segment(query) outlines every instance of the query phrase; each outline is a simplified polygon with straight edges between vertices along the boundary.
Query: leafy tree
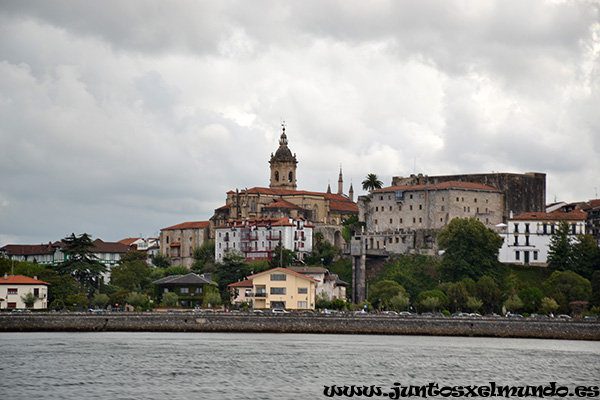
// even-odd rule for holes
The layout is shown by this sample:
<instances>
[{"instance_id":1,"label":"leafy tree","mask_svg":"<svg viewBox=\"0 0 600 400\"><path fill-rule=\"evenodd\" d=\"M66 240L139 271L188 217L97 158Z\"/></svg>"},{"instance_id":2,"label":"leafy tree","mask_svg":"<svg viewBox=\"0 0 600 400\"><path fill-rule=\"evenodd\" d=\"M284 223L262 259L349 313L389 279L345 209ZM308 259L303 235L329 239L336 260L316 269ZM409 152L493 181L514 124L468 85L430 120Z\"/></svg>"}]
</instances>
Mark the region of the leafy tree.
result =
<instances>
[{"instance_id":1,"label":"leafy tree","mask_svg":"<svg viewBox=\"0 0 600 400\"><path fill-rule=\"evenodd\" d=\"M218 290L210 288L207 288L203 296L203 306L206 307L216 307L222 304L222 300L221 296L218 291Z\"/></svg>"},{"instance_id":2,"label":"leafy tree","mask_svg":"<svg viewBox=\"0 0 600 400\"><path fill-rule=\"evenodd\" d=\"M169 267L171 265L169 257L168 258L165 254L159 253L152 256L151 257L152 264L156 267L165 269Z\"/></svg>"},{"instance_id":3,"label":"leafy tree","mask_svg":"<svg viewBox=\"0 0 600 400\"><path fill-rule=\"evenodd\" d=\"M171 266L165 269L166 276L185 275L189 274L191 272L187 267L183 266Z\"/></svg>"},{"instance_id":4,"label":"leafy tree","mask_svg":"<svg viewBox=\"0 0 600 400\"><path fill-rule=\"evenodd\" d=\"M390 300L399 294L403 296L408 298L406 291L401 285L394 281L387 280L383 280L369 287L369 291L368 298L369 302L376 308L382 309L380 308L389 309L390 307Z\"/></svg>"},{"instance_id":5,"label":"leafy tree","mask_svg":"<svg viewBox=\"0 0 600 400\"><path fill-rule=\"evenodd\" d=\"M429 311L434 310L441 308L444 309L448 307L449 301L447 296L440 290L430 290L419 293L417 297L417 303L421 308ZM435 303L430 299L436 299ZM432 306L435 305L435 307Z\"/></svg>"},{"instance_id":6,"label":"leafy tree","mask_svg":"<svg viewBox=\"0 0 600 400\"><path fill-rule=\"evenodd\" d=\"M81 283L85 289L90 294L99 287L102 274L107 271L107 267L98 261L92 250L95 246L89 234L85 233L77 236L73 233L61 241L66 244L62 251L67 255L67 260L56 267L56 269L60 274L67 275L71 275Z\"/></svg>"},{"instance_id":7,"label":"leafy tree","mask_svg":"<svg viewBox=\"0 0 600 400\"><path fill-rule=\"evenodd\" d=\"M573 269L574 260L573 247L569 235L569 226L567 222L561 220L554 234L550 237L550 241L548 253L548 266L555 271L564 271Z\"/></svg>"},{"instance_id":8,"label":"leafy tree","mask_svg":"<svg viewBox=\"0 0 600 400\"><path fill-rule=\"evenodd\" d=\"M215 263L214 255L215 253L215 241L213 240L206 241L200 246L193 249L193 257L195 261L192 267L192 270L197 273L212 272L211 268L208 267Z\"/></svg>"},{"instance_id":9,"label":"leafy tree","mask_svg":"<svg viewBox=\"0 0 600 400\"><path fill-rule=\"evenodd\" d=\"M314 240L313 253L306 258L306 263L310 265L317 265L330 266L333 262L337 255L341 252L327 240L325 238L322 232L316 232L314 236Z\"/></svg>"},{"instance_id":10,"label":"leafy tree","mask_svg":"<svg viewBox=\"0 0 600 400\"><path fill-rule=\"evenodd\" d=\"M542 290L546 296L555 299L559 306L559 312L568 312L570 302L575 301L589 301L592 290L590 281L584 278L572 271L555 271L550 277L542 286Z\"/></svg>"},{"instance_id":11,"label":"leafy tree","mask_svg":"<svg viewBox=\"0 0 600 400\"><path fill-rule=\"evenodd\" d=\"M342 220L343 229L342 232L342 236L347 244L349 243L352 237L357 233L361 233L363 228L367 225L363 222L359 222L358 215L354 214Z\"/></svg>"},{"instance_id":12,"label":"leafy tree","mask_svg":"<svg viewBox=\"0 0 600 400\"><path fill-rule=\"evenodd\" d=\"M111 283L119 287L129 290L137 289L142 291L147 289L151 282L151 269L146 262L146 256L143 252L131 251L123 256L119 264L112 269L111 274Z\"/></svg>"},{"instance_id":13,"label":"leafy tree","mask_svg":"<svg viewBox=\"0 0 600 400\"><path fill-rule=\"evenodd\" d=\"M573 245L573 271L587 279L591 280L593 275L596 271L600 271L600 248L591 235L579 235L577 240Z\"/></svg>"},{"instance_id":14,"label":"leafy tree","mask_svg":"<svg viewBox=\"0 0 600 400\"><path fill-rule=\"evenodd\" d=\"M394 310L401 311L405 311L409 309L410 302L409 299L408 295L405 293L400 292L389 300L389 304L392 309Z\"/></svg>"},{"instance_id":15,"label":"leafy tree","mask_svg":"<svg viewBox=\"0 0 600 400\"><path fill-rule=\"evenodd\" d=\"M445 292L448 298L449 306L453 312L456 312L465 309L467 305L469 295L463 282L458 282L453 284L446 284Z\"/></svg>"},{"instance_id":16,"label":"leafy tree","mask_svg":"<svg viewBox=\"0 0 600 400\"><path fill-rule=\"evenodd\" d=\"M326 292L321 292L316 295L315 307L318 309L322 309L331 308L332 306L332 302L329 296Z\"/></svg>"},{"instance_id":17,"label":"leafy tree","mask_svg":"<svg viewBox=\"0 0 600 400\"><path fill-rule=\"evenodd\" d=\"M476 279L484 275L488 275L498 264L498 253L503 241L499 235L474 218L465 219L455 218L443 229L438 238L439 245L444 251L441 267L443 278L449 281L457 281L466 277Z\"/></svg>"},{"instance_id":18,"label":"leafy tree","mask_svg":"<svg viewBox=\"0 0 600 400\"><path fill-rule=\"evenodd\" d=\"M479 299L473 296L469 296L466 305L468 309L472 312L477 312L482 308L483 304L483 302Z\"/></svg>"},{"instance_id":19,"label":"leafy tree","mask_svg":"<svg viewBox=\"0 0 600 400\"><path fill-rule=\"evenodd\" d=\"M504 306L508 312L517 312L523 308L523 303L519 296L515 294L513 294L504 302Z\"/></svg>"},{"instance_id":20,"label":"leafy tree","mask_svg":"<svg viewBox=\"0 0 600 400\"><path fill-rule=\"evenodd\" d=\"M500 305L501 292L496 283L491 277L487 276L482 276L476 283L476 293L478 298L483 302L482 306L484 311L490 313L494 311L494 308Z\"/></svg>"},{"instance_id":21,"label":"leafy tree","mask_svg":"<svg viewBox=\"0 0 600 400\"><path fill-rule=\"evenodd\" d=\"M28 292L28 293L20 297L25 304L27 308L32 308L37 301L38 301L38 297L33 294L33 292Z\"/></svg>"},{"instance_id":22,"label":"leafy tree","mask_svg":"<svg viewBox=\"0 0 600 400\"><path fill-rule=\"evenodd\" d=\"M96 294L95 294L91 301L91 304L100 308L105 308L106 306L110 301L110 299L108 295L103 293L98 293Z\"/></svg>"},{"instance_id":23,"label":"leafy tree","mask_svg":"<svg viewBox=\"0 0 600 400\"><path fill-rule=\"evenodd\" d=\"M378 178L376 174L372 173L369 173L366 177L366 179L362 181L362 186L363 190L368 191L369 191L382 188L383 184L383 182Z\"/></svg>"},{"instance_id":24,"label":"leafy tree","mask_svg":"<svg viewBox=\"0 0 600 400\"><path fill-rule=\"evenodd\" d=\"M135 308L136 310L144 303L148 301L148 296L140 293L135 292L131 292L127 297L125 302Z\"/></svg>"},{"instance_id":25,"label":"leafy tree","mask_svg":"<svg viewBox=\"0 0 600 400\"><path fill-rule=\"evenodd\" d=\"M381 280L392 280L398 282L401 286L405 288L411 298L417 298L418 294L424 291L430 290L435 288L438 282L437 270L438 268L438 263L435 258L429 257L422 255L395 255L385 264L385 270L381 275Z\"/></svg>"},{"instance_id":26,"label":"leafy tree","mask_svg":"<svg viewBox=\"0 0 600 400\"><path fill-rule=\"evenodd\" d=\"M591 282L592 290L592 295L590 301L592 305L596 306L600 306L600 271L595 271L592 276Z\"/></svg>"},{"instance_id":27,"label":"leafy tree","mask_svg":"<svg viewBox=\"0 0 600 400\"><path fill-rule=\"evenodd\" d=\"M554 313L558 308L559 306L557 302L553 299L548 297L544 297L541 301L540 311L541 310L546 314Z\"/></svg>"},{"instance_id":28,"label":"leafy tree","mask_svg":"<svg viewBox=\"0 0 600 400\"><path fill-rule=\"evenodd\" d=\"M173 292L167 292L162 295L162 303L167 307L174 307L178 306L178 302L179 298L177 294Z\"/></svg>"},{"instance_id":29,"label":"leafy tree","mask_svg":"<svg viewBox=\"0 0 600 400\"><path fill-rule=\"evenodd\" d=\"M68 296L66 299L66 306L72 310L84 309L88 309L89 301L87 297L84 293L79 293Z\"/></svg>"},{"instance_id":30,"label":"leafy tree","mask_svg":"<svg viewBox=\"0 0 600 400\"><path fill-rule=\"evenodd\" d=\"M533 313L540 309L542 300L544 296L543 292L538 288L530 288L532 287L523 289L519 292L519 298L523 301L523 306L522 310L528 313Z\"/></svg>"},{"instance_id":31,"label":"leafy tree","mask_svg":"<svg viewBox=\"0 0 600 400\"><path fill-rule=\"evenodd\" d=\"M280 239L273 252L271 260L269 262L271 268L275 268L280 267L286 268L292 265L296 259L296 253L291 250L284 248L282 243Z\"/></svg>"}]
</instances>

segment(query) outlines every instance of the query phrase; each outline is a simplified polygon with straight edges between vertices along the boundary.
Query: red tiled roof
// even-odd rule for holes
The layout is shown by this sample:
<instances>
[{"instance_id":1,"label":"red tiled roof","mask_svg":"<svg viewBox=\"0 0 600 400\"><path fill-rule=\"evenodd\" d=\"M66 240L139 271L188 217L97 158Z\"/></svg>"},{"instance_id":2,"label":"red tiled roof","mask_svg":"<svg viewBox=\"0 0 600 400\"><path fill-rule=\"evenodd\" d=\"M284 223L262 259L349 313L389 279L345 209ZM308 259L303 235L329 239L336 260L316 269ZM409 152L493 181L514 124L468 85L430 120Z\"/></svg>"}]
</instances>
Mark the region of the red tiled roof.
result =
<instances>
[{"instance_id":1,"label":"red tiled roof","mask_svg":"<svg viewBox=\"0 0 600 400\"><path fill-rule=\"evenodd\" d=\"M207 228L211 222L207 221L195 221L193 222L187 222L181 223L176 225L161 229L162 230L167 230L186 229L200 229Z\"/></svg>"},{"instance_id":2,"label":"red tiled roof","mask_svg":"<svg viewBox=\"0 0 600 400\"><path fill-rule=\"evenodd\" d=\"M533 212L521 214L509 220L536 220L559 221L586 220L587 214L580 210L574 210L570 212L555 211L550 213L540 212Z\"/></svg>"},{"instance_id":3,"label":"red tiled roof","mask_svg":"<svg viewBox=\"0 0 600 400\"><path fill-rule=\"evenodd\" d=\"M253 283L252 279L247 279L245 280L233 283L228 285L228 287L253 287Z\"/></svg>"},{"instance_id":4,"label":"red tiled roof","mask_svg":"<svg viewBox=\"0 0 600 400\"><path fill-rule=\"evenodd\" d=\"M595 199L584 203L583 204L580 208L580 209L585 210L589 210L591 209L600 207L600 199Z\"/></svg>"},{"instance_id":5,"label":"red tiled roof","mask_svg":"<svg viewBox=\"0 0 600 400\"><path fill-rule=\"evenodd\" d=\"M270 204L262 208L290 208L295 209L299 208L298 206L285 200L281 199L274 199L273 203Z\"/></svg>"},{"instance_id":6,"label":"red tiled roof","mask_svg":"<svg viewBox=\"0 0 600 400\"><path fill-rule=\"evenodd\" d=\"M215 229L228 228L234 228L232 227L240 228L246 226L250 227L253 226L290 226L295 224L289 222L290 217L285 217L281 218L267 218L249 219L245 219L231 220L227 221L226 225L217 226ZM311 227L313 226L307 223L305 218L301 217L291 217L292 221L302 220L305 221L305 227Z\"/></svg>"},{"instance_id":7,"label":"red tiled roof","mask_svg":"<svg viewBox=\"0 0 600 400\"><path fill-rule=\"evenodd\" d=\"M449 181L445 182L441 182L437 184L421 185L410 185L394 186L378 189L371 191L374 193L382 192L399 191L407 191L428 190L451 189L481 190L488 191L500 192L500 190L491 186L486 185L478 183L468 182Z\"/></svg>"},{"instance_id":8,"label":"red tiled roof","mask_svg":"<svg viewBox=\"0 0 600 400\"><path fill-rule=\"evenodd\" d=\"M130 246L136 241L140 239L141 238L125 238L127 239L123 239L117 242L125 245Z\"/></svg>"},{"instance_id":9,"label":"red tiled roof","mask_svg":"<svg viewBox=\"0 0 600 400\"><path fill-rule=\"evenodd\" d=\"M330 200L330 208L331 210L340 211L347 211L354 212L358 213L358 207L356 203L349 201L344 201Z\"/></svg>"},{"instance_id":10,"label":"red tiled roof","mask_svg":"<svg viewBox=\"0 0 600 400\"><path fill-rule=\"evenodd\" d=\"M37 284L50 285L49 283L22 275L9 275L4 277L0 277L0 284L21 285L33 285Z\"/></svg>"}]
</instances>

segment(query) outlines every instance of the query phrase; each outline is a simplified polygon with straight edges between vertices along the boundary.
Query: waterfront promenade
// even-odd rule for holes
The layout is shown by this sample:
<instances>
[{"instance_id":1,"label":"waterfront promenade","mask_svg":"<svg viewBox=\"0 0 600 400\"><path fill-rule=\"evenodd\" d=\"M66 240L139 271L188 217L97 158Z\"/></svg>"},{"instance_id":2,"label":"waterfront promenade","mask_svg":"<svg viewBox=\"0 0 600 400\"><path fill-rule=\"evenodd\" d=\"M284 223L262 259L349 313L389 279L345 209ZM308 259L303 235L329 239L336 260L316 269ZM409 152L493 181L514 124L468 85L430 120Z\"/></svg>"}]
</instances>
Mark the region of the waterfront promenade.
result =
<instances>
[{"instance_id":1,"label":"waterfront promenade","mask_svg":"<svg viewBox=\"0 0 600 400\"><path fill-rule=\"evenodd\" d=\"M84 331L213 332L250 332L352 334L464 336L483 337L536 338L578 340L600 340L600 321L521 318L489 317L448 317L367 315L279 314L208 313L184 312L107 312L105 313L0 313L0 332L27 332L62 331L67 332Z\"/></svg>"}]
</instances>

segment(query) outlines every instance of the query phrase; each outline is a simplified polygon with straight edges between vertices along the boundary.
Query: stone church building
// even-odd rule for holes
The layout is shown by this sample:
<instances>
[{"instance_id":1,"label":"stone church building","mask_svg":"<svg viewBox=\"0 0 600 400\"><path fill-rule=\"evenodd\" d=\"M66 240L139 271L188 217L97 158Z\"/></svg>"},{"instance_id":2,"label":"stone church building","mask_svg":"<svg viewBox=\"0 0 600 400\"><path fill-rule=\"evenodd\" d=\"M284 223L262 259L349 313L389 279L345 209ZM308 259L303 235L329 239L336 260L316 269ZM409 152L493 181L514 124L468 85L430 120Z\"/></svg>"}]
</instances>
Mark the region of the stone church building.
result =
<instances>
[{"instance_id":1,"label":"stone church building","mask_svg":"<svg viewBox=\"0 0 600 400\"><path fill-rule=\"evenodd\" d=\"M278 148L270 158L270 182L269 187L255 187L248 189L231 191L227 192L226 204L216 210L211 220L211 226L220 226L225 225L227 221L234 220L265 218L302 217L315 226L315 231L320 231L324 233L326 239L341 249L344 243L341 234L341 224L344 218L358 214L358 206L353 200L353 189L351 184L348 195L343 194L343 180L341 168L338 183L338 193L332 193L330 188L325 192L306 191L297 189L297 159L288 146L288 139L283 125Z\"/></svg>"}]
</instances>

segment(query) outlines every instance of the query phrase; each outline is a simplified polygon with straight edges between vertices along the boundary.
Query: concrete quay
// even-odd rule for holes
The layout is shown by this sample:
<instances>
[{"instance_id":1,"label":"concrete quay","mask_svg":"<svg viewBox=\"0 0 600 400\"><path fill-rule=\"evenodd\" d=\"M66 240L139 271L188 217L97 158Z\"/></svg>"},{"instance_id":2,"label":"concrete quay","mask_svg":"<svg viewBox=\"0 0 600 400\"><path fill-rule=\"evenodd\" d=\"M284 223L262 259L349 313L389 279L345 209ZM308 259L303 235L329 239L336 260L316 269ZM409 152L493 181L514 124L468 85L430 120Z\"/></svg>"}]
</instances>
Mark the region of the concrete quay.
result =
<instances>
[{"instance_id":1,"label":"concrete quay","mask_svg":"<svg viewBox=\"0 0 600 400\"><path fill-rule=\"evenodd\" d=\"M581 340L600 340L600 321L570 320L539 320L528 318L518 319L498 317L494 318L477 317L469 318L410 316L359 315L353 316L294 314L258 314L174 312L111 313L0 313L0 332L83 332L102 331L161 332L249 332L347 334L410 335L457 336Z\"/></svg>"}]
</instances>

